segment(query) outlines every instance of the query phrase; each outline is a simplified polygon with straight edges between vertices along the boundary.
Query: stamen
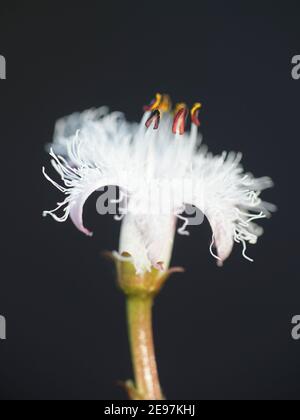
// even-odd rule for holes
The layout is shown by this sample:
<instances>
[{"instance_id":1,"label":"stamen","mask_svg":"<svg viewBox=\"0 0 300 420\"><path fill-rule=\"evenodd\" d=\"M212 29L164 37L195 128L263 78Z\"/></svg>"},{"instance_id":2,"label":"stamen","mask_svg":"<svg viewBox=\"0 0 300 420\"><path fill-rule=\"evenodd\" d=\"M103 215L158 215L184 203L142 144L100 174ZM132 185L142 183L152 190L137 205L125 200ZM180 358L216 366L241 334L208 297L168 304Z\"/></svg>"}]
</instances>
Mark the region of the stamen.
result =
<instances>
[{"instance_id":1,"label":"stamen","mask_svg":"<svg viewBox=\"0 0 300 420\"><path fill-rule=\"evenodd\" d=\"M161 112L170 112L172 108L172 104L170 96L166 94L164 94L162 98L161 104L160 104L159 108Z\"/></svg>"},{"instance_id":2,"label":"stamen","mask_svg":"<svg viewBox=\"0 0 300 420\"><path fill-rule=\"evenodd\" d=\"M173 133L183 135L185 132L185 127L186 121L188 114L188 109L186 105L187 104L181 103L176 106L175 111L175 116L173 124Z\"/></svg>"},{"instance_id":3,"label":"stamen","mask_svg":"<svg viewBox=\"0 0 300 420\"><path fill-rule=\"evenodd\" d=\"M154 130L157 130L159 127L160 120L161 116L160 111L158 109L154 109L156 110L153 110L150 116L146 122L146 124L145 124L147 128L151 128L150 127L154 121Z\"/></svg>"},{"instance_id":4,"label":"stamen","mask_svg":"<svg viewBox=\"0 0 300 420\"><path fill-rule=\"evenodd\" d=\"M152 101L150 105L148 105L144 106L144 111L153 111L159 109L160 106L162 102L163 98L163 96L159 93L157 93L156 96L156 98Z\"/></svg>"},{"instance_id":5,"label":"stamen","mask_svg":"<svg viewBox=\"0 0 300 420\"><path fill-rule=\"evenodd\" d=\"M175 107L174 113L175 115L181 110L187 108L187 107L186 103L177 103Z\"/></svg>"},{"instance_id":6,"label":"stamen","mask_svg":"<svg viewBox=\"0 0 300 420\"><path fill-rule=\"evenodd\" d=\"M202 107L202 104L200 103L195 103L191 111L191 115L192 123L196 125L198 128L201 124L201 123L199 119L199 112Z\"/></svg>"}]
</instances>

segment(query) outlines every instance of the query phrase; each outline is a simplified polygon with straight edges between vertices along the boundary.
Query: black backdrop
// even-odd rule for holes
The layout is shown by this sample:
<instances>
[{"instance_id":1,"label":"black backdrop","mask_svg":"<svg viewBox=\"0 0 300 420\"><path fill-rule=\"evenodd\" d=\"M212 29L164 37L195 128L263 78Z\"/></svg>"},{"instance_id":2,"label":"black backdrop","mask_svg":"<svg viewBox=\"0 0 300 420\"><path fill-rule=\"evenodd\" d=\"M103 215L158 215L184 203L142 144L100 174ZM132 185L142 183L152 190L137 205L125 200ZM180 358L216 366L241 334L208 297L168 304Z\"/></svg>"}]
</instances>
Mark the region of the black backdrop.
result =
<instances>
[{"instance_id":1,"label":"black backdrop","mask_svg":"<svg viewBox=\"0 0 300 420\"><path fill-rule=\"evenodd\" d=\"M298 399L300 389L300 343L291 339L291 318L300 313L299 248L299 122L300 82L291 78L291 58L300 52L300 9L295 2L169 1L154 2L100 1L62 3L29 1L1 3L0 32L0 53L7 58L7 80L0 83L1 189L1 249L0 314L7 318L7 341L0 341L0 399L124 399L124 391L116 386L117 381L132 377L126 331L123 297L116 288L113 267L99 255L101 250L117 249L119 225L110 218L97 216L95 210L96 196L90 199L85 210L85 223L96 231L93 239L84 238L69 221L62 225L41 217L42 210L52 208L60 196L41 176L41 166L50 164L43 145L51 139L55 119L75 111L106 104L114 110L124 110L130 120L140 119L142 106L158 91L169 91L176 100L201 101L205 104L202 130L205 142L215 154L227 149L244 151L244 166L258 176L272 175L277 187L265 194L267 200L278 203L280 210L271 221L263 221L266 232L256 247L250 247L249 252L255 259L254 265L244 261L239 245L223 269L218 269L208 250L211 235L208 223L191 230L191 238L177 237L172 263L187 267L186 274L174 276L156 302L154 318L157 352L162 384L168 399Z\"/></svg>"}]
</instances>

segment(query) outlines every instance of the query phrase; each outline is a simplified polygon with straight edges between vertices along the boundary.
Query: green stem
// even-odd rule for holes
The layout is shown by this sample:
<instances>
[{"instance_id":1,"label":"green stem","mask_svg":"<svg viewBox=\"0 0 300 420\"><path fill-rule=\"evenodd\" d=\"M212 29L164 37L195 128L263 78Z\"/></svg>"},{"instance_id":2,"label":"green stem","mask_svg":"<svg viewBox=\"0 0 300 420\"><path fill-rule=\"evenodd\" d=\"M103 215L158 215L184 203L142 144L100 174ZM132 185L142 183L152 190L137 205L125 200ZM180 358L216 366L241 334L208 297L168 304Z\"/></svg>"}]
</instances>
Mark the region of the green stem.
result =
<instances>
[{"instance_id":1,"label":"green stem","mask_svg":"<svg viewBox=\"0 0 300 420\"><path fill-rule=\"evenodd\" d=\"M152 319L153 295L144 296L142 295L127 296L127 311L129 335L135 379L134 399L153 400L162 400L163 397L160 385L156 361L154 347L152 327Z\"/></svg>"}]
</instances>

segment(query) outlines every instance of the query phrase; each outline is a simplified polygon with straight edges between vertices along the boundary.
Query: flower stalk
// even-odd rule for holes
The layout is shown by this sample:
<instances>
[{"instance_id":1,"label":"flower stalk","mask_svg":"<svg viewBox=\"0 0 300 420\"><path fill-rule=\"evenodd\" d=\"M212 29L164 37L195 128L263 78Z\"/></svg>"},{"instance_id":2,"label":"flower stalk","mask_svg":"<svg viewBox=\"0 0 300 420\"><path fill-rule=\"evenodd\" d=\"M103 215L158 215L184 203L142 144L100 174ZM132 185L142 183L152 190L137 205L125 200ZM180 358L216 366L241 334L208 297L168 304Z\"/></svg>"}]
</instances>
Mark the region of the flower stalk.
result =
<instances>
[{"instance_id":1,"label":"flower stalk","mask_svg":"<svg viewBox=\"0 0 300 420\"><path fill-rule=\"evenodd\" d=\"M150 295L146 296L127 296L127 314L129 338L131 350L133 367L135 379L134 384L131 382L126 383L130 398L136 400L163 400L163 395L161 389L156 360L154 346L152 324L152 309L154 301L154 297Z\"/></svg>"},{"instance_id":2,"label":"flower stalk","mask_svg":"<svg viewBox=\"0 0 300 420\"><path fill-rule=\"evenodd\" d=\"M183 269L178 267L162 272L153 268L152 270L141 275L137 275L135 267L130 260L130 255L123 253L121 258L115 258L115 262L117 267L118 281L120 287L126 296L126 302L128 330L134 376L134 382L130 381L126 382L125 387L131 400L163 400L164 398L160 384L155 353L154 345L152 321L152 311L155 298L162 288L172 273L183 272Z\"/></svg>"}]
</instances>

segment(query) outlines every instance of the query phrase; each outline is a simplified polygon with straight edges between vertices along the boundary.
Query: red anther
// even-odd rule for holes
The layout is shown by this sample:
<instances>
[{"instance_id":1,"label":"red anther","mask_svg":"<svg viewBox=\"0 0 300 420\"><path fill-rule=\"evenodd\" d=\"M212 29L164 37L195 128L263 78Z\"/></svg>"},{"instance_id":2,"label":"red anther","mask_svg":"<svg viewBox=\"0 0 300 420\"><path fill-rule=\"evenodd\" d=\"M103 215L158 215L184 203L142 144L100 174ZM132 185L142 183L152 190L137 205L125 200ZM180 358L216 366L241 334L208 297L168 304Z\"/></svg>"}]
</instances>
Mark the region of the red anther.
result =
<instances>
[{"instance_id":1,"label":"red anther","mask_svg":"<svg viewBox=\"0 0 300 420\"><path fill-rule=\"evenodd\" d=\"M191 119L192 119L192 123L196 125L198 127L202 126L201 125L201 123L199 119L199 110L195 112Z\"/></svg>"},{"instance_id":2,"label":"red anther","mask_svg":"<svg viewBox=\"0 0 300 420\"><path fill-rule=\"evenodd\" d=\"M183 135L185 132L185 127L188 114L188 110L187 108L183 108L179 110L175 116L173 124L173 133Z\"/></svg>"},{"instance_id":3,"label":"red anther","mask_svg":"<svg viewBox=\"0 0 300 420\"><path fill-rule=\"evenodd\" d=\"M199 119L199 114L201 107L202 109L202 104L200 103L196 103L192 109L191 112L191 117L192 123L196 125L198 127L200 127L201 123Z\"/></svg>"},{"instance_id":4,"label":"red anther","mask_svg":"<svg viewBox=\"0 0 300 420\"><path fill-rule=\"evenodd\" d=\"M159 127L160 119L161 118L159 110L154 110L152 112L145 125L146 125L147 129L148 127L149 129L152 124L154 121L154 127L153 127L156 131Z\"/></svg>"}]
</instances>

